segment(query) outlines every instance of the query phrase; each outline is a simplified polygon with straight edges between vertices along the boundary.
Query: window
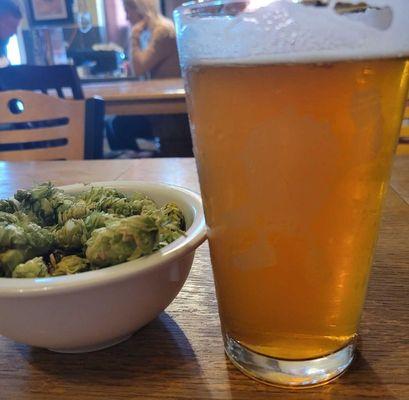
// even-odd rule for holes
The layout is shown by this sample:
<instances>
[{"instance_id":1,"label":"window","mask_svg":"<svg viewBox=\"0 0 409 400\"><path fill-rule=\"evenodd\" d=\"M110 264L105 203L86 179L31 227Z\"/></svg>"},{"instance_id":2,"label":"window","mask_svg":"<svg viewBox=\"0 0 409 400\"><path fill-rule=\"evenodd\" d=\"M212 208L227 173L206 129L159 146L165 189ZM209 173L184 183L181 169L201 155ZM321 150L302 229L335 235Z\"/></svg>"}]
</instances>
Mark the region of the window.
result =
<instances>
[{"instance_id":1,"label":"window","mask_svg":"<svg viewBox=\"0 0 409 400\"><path fill-rule=\"evenodd\" d=\"M21 56L18 43L17 35L13 35L10 39L7 46L7 57L12 65L17 65L21 64Z\"/></svg>"}]
</instances>

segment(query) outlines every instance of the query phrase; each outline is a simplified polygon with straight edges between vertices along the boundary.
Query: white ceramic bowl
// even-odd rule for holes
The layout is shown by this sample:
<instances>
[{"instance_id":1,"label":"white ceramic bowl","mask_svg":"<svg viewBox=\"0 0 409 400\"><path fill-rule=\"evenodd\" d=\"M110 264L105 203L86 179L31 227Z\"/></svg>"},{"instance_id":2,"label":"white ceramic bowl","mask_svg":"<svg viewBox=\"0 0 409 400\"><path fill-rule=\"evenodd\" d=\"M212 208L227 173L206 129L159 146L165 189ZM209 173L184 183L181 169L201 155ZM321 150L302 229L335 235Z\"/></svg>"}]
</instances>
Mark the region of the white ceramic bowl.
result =
<instances>
[{"instance_id":1,"label":"white ceramic bowl","mask_svg":"<svg viewBox=\"0 0 409 400\"><path fill-rule=\"evenodd\" d=\"M101 349L118 343L152 320L171 303L182 287L188 275L193 261L195 250L205 239L205 225L200 196L184 188L164 184L129 181L95 182L91 185L114 187L129 194L135 191L146 193L160 205L170 201L175 202L182 210L185 216L187 225L187 235L149 256L103 269L67 276L31 279L0 278L0 334L22 343L61 352L83 352ZM77 193L86 189L83 184L77 184L62 187L66 192Z\"/></svg>"}]
</instances>

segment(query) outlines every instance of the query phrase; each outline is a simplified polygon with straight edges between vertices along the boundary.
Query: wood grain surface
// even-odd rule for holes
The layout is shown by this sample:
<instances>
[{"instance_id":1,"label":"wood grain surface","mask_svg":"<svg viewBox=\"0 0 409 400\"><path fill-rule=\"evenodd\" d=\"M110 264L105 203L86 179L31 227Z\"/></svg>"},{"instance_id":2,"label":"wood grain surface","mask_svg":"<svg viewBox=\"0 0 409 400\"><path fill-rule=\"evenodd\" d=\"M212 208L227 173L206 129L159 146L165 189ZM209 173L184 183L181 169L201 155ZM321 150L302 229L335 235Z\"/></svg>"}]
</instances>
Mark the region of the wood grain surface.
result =
<instances>
[{"instance_id":1,"label":"wood grain surface","mask_svg":"<svg viewBox=\"0 0 409 400\"><path fill-rule=\"evenodd\" d=\"M184 80L175 78L176 79L164 79L158 80L136 81L104 82L85 84L83 86L84 93L86 97L98 96L103 98L106 103L106 114L125 115L177 114L186 113L185 91L183 81Z\"/></svg>"},{"instance_id":2,"label":"wood grain surface","mask_svg":"<svg viewBox=\"0 0 409 400\"><path fill-rule=\"evenodd\" d=\"M360 329L359 353L350 370L333 383L322 387L300 391L280 389L261 384L242 375L224 356L207 243L198 249L191 273L183 289L166 311L127 341L111 348L93 353L74 355L57 354L44 349L32 348L0 336L0 400L7 400L60 400L185 399L224 399L257 400L261 399L352 400L376 399L383 400L409 400L409 245L409 157L400 156L396 160L390 189L387 196L368 294ZM194 159L146 159L141 160L41 162L15 164L0 162L0 197L9 196L16 188L27 187L38 181L51 180L59 184L119 179L135 179L168 182L198 190Z\"/></svg>"}]
</instances>

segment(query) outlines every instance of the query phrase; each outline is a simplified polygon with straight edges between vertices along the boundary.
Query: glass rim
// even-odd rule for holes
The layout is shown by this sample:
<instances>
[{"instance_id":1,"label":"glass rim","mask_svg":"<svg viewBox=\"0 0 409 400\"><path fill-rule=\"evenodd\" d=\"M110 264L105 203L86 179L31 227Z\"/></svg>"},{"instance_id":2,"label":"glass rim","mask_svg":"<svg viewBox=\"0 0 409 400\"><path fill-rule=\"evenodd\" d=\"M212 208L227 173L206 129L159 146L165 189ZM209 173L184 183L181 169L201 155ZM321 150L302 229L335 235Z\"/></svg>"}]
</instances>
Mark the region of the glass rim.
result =
<instances>
[{"instance_id":1,"label":"glass rim","mask_svg":"<svg viewBox=\"0 0 409 400\"><path fill-rule=\"evenodd\" d=\"M173 13L175 15L183 13L185 15L192 15L192 11L196 9L201 10L210 7L214 7L218 6L222 7L228 4L238 3L249 4L251 0L210 0L206 1L194 0L190 0L183 3L174 10ZM273 1L275 0L270 0Z\"/></svg>"},{"instance_id":2,"label":"glass rim","mask_svg":"<svg viewBox=\"0 0 409 400\"><path fill-rule=\"evenodd\" d=\"M332 62L352 59L409 58L409 32L407 28L407 14L395 12L401 10L409 10L409 0L400 0L377 8L371 5L385 0L367 0L366 4L370 10L376 8L377 16L372 13L368 16L365 11L356 18L355 11L341 12L335 8L337 2L330 0L326 2L302 0L268 0L264 1L240 0L198 0L185 2L174 10L173 14L176 27L179 52L182 66L210 62L221 62L226 59L254 63L279 62ZM292 23L282 23L281 19L287 14L291 17L293 12L296 17L287 19ZM253 34L243 37L238 33L239 29ZM256 39L255 35L260 38L257 42L265 44L262 46L254 45ZM306 46L304 37L310 38ZM389 12L392 16L387 18L385 12ZM309 15L310 19L302 18L303 15ZM221 46L222 40L229 45ZM274 9L286 11L278 13ZM273 23L268 20L278 24L276 28ZM265 40L267 34L270 40ZM299 8L300 12L293 11ZM305 13L300 9L305 8ZM223 34L230 31L229 35Z\"/></svg>"}]
</instances>

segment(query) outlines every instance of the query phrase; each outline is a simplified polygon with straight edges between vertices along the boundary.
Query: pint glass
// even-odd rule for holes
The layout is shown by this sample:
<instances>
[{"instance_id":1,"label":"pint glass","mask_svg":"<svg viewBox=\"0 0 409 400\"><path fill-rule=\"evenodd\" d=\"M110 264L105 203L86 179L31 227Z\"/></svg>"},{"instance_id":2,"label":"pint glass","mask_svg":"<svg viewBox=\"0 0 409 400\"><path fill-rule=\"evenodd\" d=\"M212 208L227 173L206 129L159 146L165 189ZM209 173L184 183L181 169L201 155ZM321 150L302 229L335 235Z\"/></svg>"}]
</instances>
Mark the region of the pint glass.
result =
<instances>
[{"instance_id":1,"label":"pint glass","mask_svg":"<svg viewBox=\"0 0 409 400\"><path fill-rule=\"evenodd\" d=\"M186 84L193 141L208 228L208 235L223 338L227 355L240 370L253 378L276 385L299 387L322 384L341 374L353 360L357 330L365 295L385 192L388 186L392 159L397 142L408 85L409 30L407 26L409 4L407 0L382 1L374 0L348 7L346 2L287 0L250 0L246 1L211 1L187 4L175 11L180 58Z\"/></svg>"}]
</instances>

